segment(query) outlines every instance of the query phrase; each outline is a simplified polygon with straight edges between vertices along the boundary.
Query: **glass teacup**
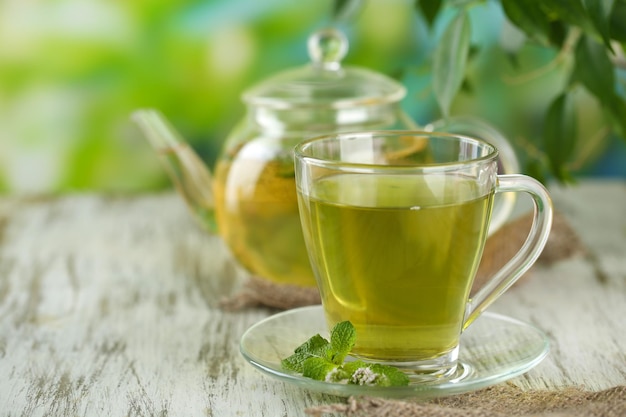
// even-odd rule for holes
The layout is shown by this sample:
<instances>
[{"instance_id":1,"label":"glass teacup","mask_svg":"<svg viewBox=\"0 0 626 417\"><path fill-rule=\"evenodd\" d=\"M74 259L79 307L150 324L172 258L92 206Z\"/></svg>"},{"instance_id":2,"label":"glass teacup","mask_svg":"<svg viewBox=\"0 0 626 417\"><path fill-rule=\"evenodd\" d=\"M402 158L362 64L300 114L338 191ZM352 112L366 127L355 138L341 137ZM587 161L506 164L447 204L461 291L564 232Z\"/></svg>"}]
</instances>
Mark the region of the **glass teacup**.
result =
<instances>
[{"instance_id":1,"label":"glass teacup","mask_svg":"<svg viewBox=\"0 0 626 417\"><path fill-rule=\"evenodd\" d=\"M348 319L357 329L357 339L352 354L364 360L400 366L420 380L437 380L455 375L461 334L487 307L529 269L541 252L548 238L552 220L552 204L547 191L539 182L526 175L497 175L498 150L486 142L465 136L433 132L407 131L383 131L336 134L318 137L299 144L295 149L296 181L301 219L306 243L329 327ZM535 209L533 223L526 242L515 256L501 269L470 299L469 294L482 254L489 227L495 192L525 192L531 196Z\"/></svg>"}]
</instances>

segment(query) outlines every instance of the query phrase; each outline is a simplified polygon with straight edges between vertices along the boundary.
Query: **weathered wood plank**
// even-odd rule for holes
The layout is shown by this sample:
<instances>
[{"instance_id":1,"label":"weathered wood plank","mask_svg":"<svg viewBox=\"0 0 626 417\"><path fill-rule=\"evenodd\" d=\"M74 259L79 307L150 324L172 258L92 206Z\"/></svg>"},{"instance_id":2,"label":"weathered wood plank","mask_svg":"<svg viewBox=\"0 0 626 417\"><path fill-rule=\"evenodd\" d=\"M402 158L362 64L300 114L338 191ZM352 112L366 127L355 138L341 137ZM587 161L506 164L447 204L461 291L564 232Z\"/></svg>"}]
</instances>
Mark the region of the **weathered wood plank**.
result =
<instances>
[{"instance_id":1,"label":"weathered wood plank","mask_svg":"<svg viewBox=\"0 0 626 417\"><path fill-rule=\"evenodd\" d=\"M272 313L262 308L235 313L221 311L216 304L240 285L246 274L234 264L220 239L203 233L190 219L178 197L169 193L136 197L106 197L95 195L78 195L47 199L0 198L0 392L0 414L10 416L81 415L175 416L302 415L304 407L330 401L329 397L312 394L266 377L246 364L238 350L239 339L248 326ZM549 333L554 349L541 365L513 382L524 388L581 385L595 390L626 383L625 328L626 292L626 183L586 183L571 189L552 191L558 207L576 227L591 255L535 269L531 277L496 303L494 310L532 322Z\"/></svg>"}]
</instances>

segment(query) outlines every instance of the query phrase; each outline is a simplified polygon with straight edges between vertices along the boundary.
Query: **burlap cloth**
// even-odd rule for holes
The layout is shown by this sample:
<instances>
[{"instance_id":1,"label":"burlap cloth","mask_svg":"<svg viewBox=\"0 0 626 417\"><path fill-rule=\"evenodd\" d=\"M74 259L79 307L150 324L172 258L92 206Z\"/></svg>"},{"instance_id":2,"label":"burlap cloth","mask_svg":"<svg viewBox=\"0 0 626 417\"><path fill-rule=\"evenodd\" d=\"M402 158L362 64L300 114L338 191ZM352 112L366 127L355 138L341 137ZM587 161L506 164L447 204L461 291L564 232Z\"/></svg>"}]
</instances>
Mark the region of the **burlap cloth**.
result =
<instances>
[{"instance_id":1,"label":"burlap cloth","mask_svg":"<svg viewBox=\"0 0 626 417\"><path fill-rule=\"evenodd\" d=\"M238 292L232 296L222 300L221 307L227 310L238 310L249 307L260 306L265 306L284 310L307 305L320 304L320 297L316 288L312 288L287 285L278 285L263 279L250 277ZM528 235L532 221L532 213L520 217L506 224L495 233L487 240L479 269L474 284L474 289L479 288L519 250ZM579 238L572 228L561 214L556 211L552 228L548 242L537 262L539 264L551 264L557 261L586 253ZM530 275L530 271L517 282L520 283Z\"/></svg>"},{"instance_id":2,"label":"burlap cloth","mask_svg":"<svg viewBox=\"0 0 626 417\"><path fill-rule=\"evenodd\" d=\"M336 404L317 406L305 410L307 415L319 417L329 414L337 416L356 417L508 417L626 417L626 386L620 386L597 392L591 392L576 388L566 388L556 391L540 390L524 391L511 384L502 384L470 393L442 398L422 403L409 401L374 398L360 398L350 397L345 404Z\"/></svg>"},{"instance_id":3,"label":"burlap cloth","mask_svg":"<svg viewBox=\"0 0 626 417\"><path fill-rule=\"evenodd\" d=\"M592 392L570 387L554 391L542 390L524 391L512 384L506 383L474 392L422 402L362 397L351 397L344 403L317 406L305 410L307 415L318 417L330 414L335 416L362 417L508 417L626 417L626 386L621 386L598 392ZM254 306L264 306L281 309L287 309L321 303L317 289L292 286L279 286L262 279L251 278L237 294L223 301L222 308L236 310ZM518 251L526 238L532 221L532 213L512 221L501 228L487 240L473 289L479 288ZM576 256L587 254L579 238L563 216L556 212L549 240L537 263L547 265ZM533 273L531 268L516 285L527 279Z\"/></svg>"}]
</instances>

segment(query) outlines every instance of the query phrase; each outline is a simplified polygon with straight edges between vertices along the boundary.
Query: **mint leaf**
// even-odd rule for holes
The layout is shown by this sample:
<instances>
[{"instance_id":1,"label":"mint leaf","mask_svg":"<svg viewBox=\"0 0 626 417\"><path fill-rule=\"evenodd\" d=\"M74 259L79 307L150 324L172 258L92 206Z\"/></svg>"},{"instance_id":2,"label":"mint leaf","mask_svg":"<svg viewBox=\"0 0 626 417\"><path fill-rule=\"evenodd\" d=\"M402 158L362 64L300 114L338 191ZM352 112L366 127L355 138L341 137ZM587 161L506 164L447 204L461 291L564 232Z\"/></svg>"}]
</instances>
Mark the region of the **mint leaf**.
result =
<instances>
[{"instance_id":1,"label":"mint leaf","mask_svg":"<svg viewBox=\"0 0 626 417\"><path fill-rule=\"evenodd\" d=\"M372 364L363 361L361 360L357 360L353 361L344 363L343 368L345 371L350 373L350 374L354 373L357 369L362 367L366 367Z\"/></svg>"},{"instance_id":2,"label":"mint leaf","mask_svg":"<svg viewBox=\"0 0 626 417\"><path fill-rule=\"evenodd\" d=\"M332 363L323 358L317 357L310 357L304 361L302 375L305 377L323 381L328 380L327 377L335 371L338 367L338 365Z\"/></svg>"},{"instance_id":3,"label":"mint leaf","mask_svg":"<svg viewBox=\"0 0 626 417\"><path fill-rule=\"evenodd\" d=\"M335 325L331 331L330 340L332 356L329 359L334 363L339 365L343 362L354 346L356 339L356 330L350 321L344 321Z\"/></svg>"},{"instance_id":4,"label":"mint leaf","mask_svg":"<svg viewBox=\"0 0 626 417\"><path fill-rule=\"evenodd\" d=\"M295 349L294 354L282 360L281 364L284 369L290 370L301 373L303 372L303 365L306 360L312 357L326 357L330 348L330 343L318 334L317 334Z\"/></svg>"},{"instance_id":5,"label":"mint leaf","mask_svg":"<svg viewBox=\"0 0 626 417\"><path fill-rule=\"evenodd\" d=\"M371 369L376 373L378 373L384 376L378 385L385 386L404 386L408 385L410 381L408 376L397 368L390 366L383 365L377 364L372 364Z\"/></svg>"}]
</instances>

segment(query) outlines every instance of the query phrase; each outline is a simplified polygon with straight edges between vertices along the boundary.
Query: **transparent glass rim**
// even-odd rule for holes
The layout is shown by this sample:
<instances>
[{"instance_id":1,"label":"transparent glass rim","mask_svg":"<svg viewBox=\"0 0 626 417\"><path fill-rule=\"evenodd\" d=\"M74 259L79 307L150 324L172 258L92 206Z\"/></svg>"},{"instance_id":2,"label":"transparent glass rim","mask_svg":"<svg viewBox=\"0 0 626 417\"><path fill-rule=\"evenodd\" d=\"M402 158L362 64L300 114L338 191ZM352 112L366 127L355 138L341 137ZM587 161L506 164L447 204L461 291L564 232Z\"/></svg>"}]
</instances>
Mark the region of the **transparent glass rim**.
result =
<instances>
[{"instance_id":1,"label":"transparent glass rim","mask_svg":"<svg viewBox=\"0 0 626 417\"><path fill-rule=\"evenodd\" d=\"M308 165L313 165L324 168L339 170L347 170L355 172L369 172L380 171L391 172L400 174L429 173L467 169L471 166L497 162L499 153L496 147L483 140L464 135L451 133L415 130L390 130L384 131L376 130L374 131L362 131L335 133L317 136L306 139L295 146L294 151L295 158L304 161ZM308 152L312 145L323 141L334 142L351 138L382 137L393 137L396 136L425 136L430 138L437 137L449 139L454 139L488 149L488 154L471 159L460 161L441 162L429 164L401 165L351 162L327 159L314 156Z\"/></svg>"}]
</instances>

